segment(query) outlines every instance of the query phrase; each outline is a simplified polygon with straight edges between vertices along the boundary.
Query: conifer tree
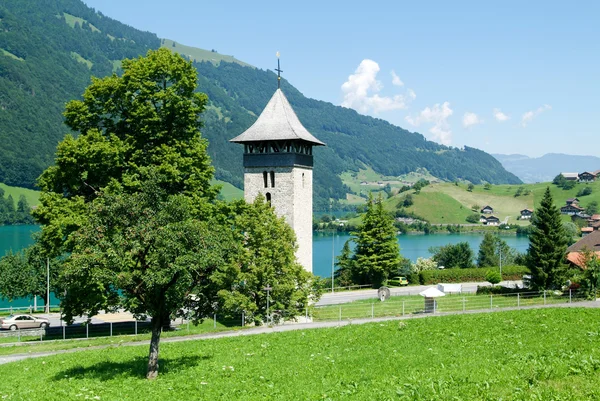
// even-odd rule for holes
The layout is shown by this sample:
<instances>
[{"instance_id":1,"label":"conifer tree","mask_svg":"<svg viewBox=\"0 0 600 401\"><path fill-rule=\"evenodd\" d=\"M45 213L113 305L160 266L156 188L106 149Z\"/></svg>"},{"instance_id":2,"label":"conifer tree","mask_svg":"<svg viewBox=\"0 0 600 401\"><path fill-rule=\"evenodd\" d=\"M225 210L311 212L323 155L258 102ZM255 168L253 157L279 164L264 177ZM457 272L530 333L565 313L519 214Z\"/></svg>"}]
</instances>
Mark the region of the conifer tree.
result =
<instances>
[{"instance_id":1,"label":"conifer tree","mask_svg":"<svg viewBox=\"0 0 600 401\"><path fill-rule=\"evenodd\" d=\"M533 217L532 222L533 229L530 235L530 243L526 257L526 264L531 271L531 279L530 284L535 289L547 289L560 285L558 276L567 247L567 240L561 220L558 208L553 203L553 199L548 186L543 198Z\"/></svg>"},{"instance_id":2,"label":"conifer tree","mask_svg":"<svg viewBox=\"0 0 600 401\"><path fill-rule=\"evenodd\" d=\"M480 244L477 262L478 267L490 267L498 265L498 259L496 255L496 246L495 239L492 233L487 232L484 237L482 243Z\"/></svg>"},{"instance_id":3,"label":"conifer tree","mask_svg":"<svg viewBox=\"0 0 600 401\"><path fill-rule=\"evenodd\" d=\"M400 249L396 237L396 231L393 224L393 218L383 208L381 194L376 201L370 193L366 208L366 212L358 231L354 232L356 246L353 266L353 276L358 283L371 283L375 289L385 283L390 275L398 270L400 262Z\"/></svg>"}]
</instances>

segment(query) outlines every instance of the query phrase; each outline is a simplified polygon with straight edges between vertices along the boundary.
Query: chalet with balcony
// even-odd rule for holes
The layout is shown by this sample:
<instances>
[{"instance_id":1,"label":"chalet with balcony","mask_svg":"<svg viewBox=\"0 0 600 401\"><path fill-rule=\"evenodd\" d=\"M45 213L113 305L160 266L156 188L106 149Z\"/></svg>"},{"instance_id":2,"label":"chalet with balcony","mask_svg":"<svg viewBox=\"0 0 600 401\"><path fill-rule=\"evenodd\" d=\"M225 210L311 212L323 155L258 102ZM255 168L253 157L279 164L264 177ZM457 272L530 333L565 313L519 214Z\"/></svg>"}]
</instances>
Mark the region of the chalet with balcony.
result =
<instances>
[{"instance_id":1,"label":"chalet with balcony","mask_svg":"<svg viewBox=\"0 0 600 401\"><path fill-rule=\"evenodd\" d=\"M531 209L524 209L520 211L520 219L523 220L530 220L533 214L533 210Z\"/></svg>"},{"instance_id":2,"label":"chalet with balcony","mask_svg":"<svg viewBox=\"0 0 600 401\"><path fill-rule=\"evenodd\" d=\"M482 208L480 212L484 214L492 214L494 211L492 207L488 205L486 205L486 206Z\"/></svg>"},{"instance_id":3,"label":"chalet with balcony","mask_svg":"<svg viewBox=\"0 0 600 401\"><path fill-rule=\"evenodd\" d=\"M579 179L579 173L566 173L564 172L560 174L567 180L570 181L578 181Z\"/></svg>"},{"instance_id":4,"label":"chalet with balcony","mask_svg":"<svg viewBox=\"0 0 600 401\"><path fill-rule=\"evenodd\" d=\"M592 182L596 180L597 176L594 172L582 172L584 173L580 173L578 178L579 180L579 182Z\"/></svg>"},{"instance_id":5,"label":"chalet with balcony","mask_svg":"<svg viewBox=\"0 0 600 401\"><path fill-rule=\"evenodd\" d=\"M570 198L566 200L566 205L577 204L579 203L579 199L577 198Z\"/></svg>"},{"instance_id":6,"label":"chalet with balcony","mask_svg":"<svg viewBox=\"0 0 600 401\"><path fill-rule=\"evenodd\" d=\"M572 203L564 206L560 208L561 214L570 215L570 216L577 215L584 213L585 209L581 207L576 203Z\"/></svg>"},{"instance_id":7,"label":"chalet with balcony","mask_svg":"<svg viewBox=\"0 0 600 401\"><path fill-rule=\"evenodd\" d=\"M488 216L486 219L486 223L483 224L493 226L497 226L500 224L500 220L498 217L491 215L493 216Z\"/></svg>"}]
</instances>

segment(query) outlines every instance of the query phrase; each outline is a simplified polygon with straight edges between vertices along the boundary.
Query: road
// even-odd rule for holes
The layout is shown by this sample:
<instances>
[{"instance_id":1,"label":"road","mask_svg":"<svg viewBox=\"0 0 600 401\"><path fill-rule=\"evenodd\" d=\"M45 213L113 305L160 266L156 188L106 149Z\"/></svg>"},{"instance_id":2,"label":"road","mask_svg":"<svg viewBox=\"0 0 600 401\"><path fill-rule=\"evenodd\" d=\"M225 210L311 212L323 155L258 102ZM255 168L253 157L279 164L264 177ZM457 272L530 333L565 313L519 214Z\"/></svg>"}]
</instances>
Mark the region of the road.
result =
<instances>
[{"instance_id":1,"label":"road","mask_svg":"<svg viewBox=\"0 0 600 401\"><path fill-rule=\"evenodd\" d=\"M317 305L318 306L338 304L352 302L357 300L378 298L377 289L365 289L367 290L346 291L335 293L327 293L323 294ZM421 285L419 286L397 287L390 288L390 292L392 296L409 295L417 295L424 290L431 287L437 287L437 285ZM475 293L478 286L490 286L490 282L472 282L470 283L461 283L463 293ZM500 285L511 288L522 286L522 281L502 281Z\"/></svg>"}]
</instances>

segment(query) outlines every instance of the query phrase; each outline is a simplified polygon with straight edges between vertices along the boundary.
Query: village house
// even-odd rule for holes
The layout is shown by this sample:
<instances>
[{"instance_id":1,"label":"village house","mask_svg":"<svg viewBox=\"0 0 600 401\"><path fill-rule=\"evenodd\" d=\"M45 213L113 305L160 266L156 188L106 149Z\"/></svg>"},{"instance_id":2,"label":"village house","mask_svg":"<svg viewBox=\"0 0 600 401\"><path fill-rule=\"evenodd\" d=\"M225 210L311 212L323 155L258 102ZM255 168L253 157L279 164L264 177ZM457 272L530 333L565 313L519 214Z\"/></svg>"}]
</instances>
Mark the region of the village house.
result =
<instances>
[{"instance_id":1,"label":"village house","mask_svg":"<svg viewBox=\"0 0 600 401\"><path fill-rule=\"evenodd\" d=\"M586 258L585 252L593 252L600 257L600 231L596 230L588 234L584 237L574 244L567 248L567 258L568 262L572 264L581 268L585 268Z\"/></svg>"},{"instance_id":2,"label":"village house","mask_svg":"<svg viewBox=\"0 0 600 401\"><path fill-rule=\"evenodd\" d=\"M570 181L578 181L579 178L579 174L577 173L564 173L564 172L560 174L567 180Z\"/></svg>"},{"instance_id":3,"label":"village house","mask_svg":"<svg viewBox=\"0 0 600 401\"><path fill-rule=\"evenodd\" d=\"M493 208L491 206L487 205L486 206L482 208L480 212L484 214L492 214L493 212Z\"/></svg>"},{"instance_id":4,"label":"village house","mask_svg":"<svg viewBox=\"0 0 600 401\"><path fill-rule=\"evenodd\" d=\"M575 204L573 203L577 204L579 203L579 199L577 198L570 198L566 200L566 204L568 205Z\"/></svg>"},{"instance_id":5,"label":"village house","mask_svg":"<svg viewBox=\"0 0 600 401\"><path fill-rule=\"evenodd\" d=\"M586 210L585 209L581 207L576 203L566 203L568 204L560 208L561 214L571 215L577 215L582 213Z\"/></svg>"},{"instance_id":6,"label":"village house","mask_svg":"<svg viewBox=\"0 0 600 401\"><path fill-rule=\"evenodd\" d=\"M524 209L520 211L520 219L522 220L526 220L531 219L531 218L533 214L533 210L531 209Z\"/></svg>"},{"instance_id":7,"label":"village house","mask_svg":"<svg viewBox=\"0 0 600 401\"><path fill-rule=\"evenodd\" d=\"M580 229L582 230L581 231L582 237L584 237L589 234L593 232L594 230L594 228L590 227L584 227Z\"/></svg>"},{"instance_id":8,"label":"village house","mask_svg":"<svg viewBox=\"0 0 600 401\"><path fill-rule=\"evenodd\" d=\"M496 226L500 224L500 220L498 217L492 216L488 216L486 220L486 225Z\"/></svg>"},{"instance_id":9,"label":"village house","mask_svg":"<svg viewBox=\"0 0 600 401\"><path fill-rule=\"evenodd\" d=\"M580 182L592 182L596 180L597 175L592 172L584 172L578 175L580 176L578 177Z\"/></svg>"},{"instance_id":10,"label":"village house","mask_svg":"<svg viewBox=\"0 0 600 401\"><path fill-rule=\"evenodd\" d=\"M487 217L483 215L481 215L479 221L479 222L484 224L487 223Z\"/></svg>"}]
</instances>

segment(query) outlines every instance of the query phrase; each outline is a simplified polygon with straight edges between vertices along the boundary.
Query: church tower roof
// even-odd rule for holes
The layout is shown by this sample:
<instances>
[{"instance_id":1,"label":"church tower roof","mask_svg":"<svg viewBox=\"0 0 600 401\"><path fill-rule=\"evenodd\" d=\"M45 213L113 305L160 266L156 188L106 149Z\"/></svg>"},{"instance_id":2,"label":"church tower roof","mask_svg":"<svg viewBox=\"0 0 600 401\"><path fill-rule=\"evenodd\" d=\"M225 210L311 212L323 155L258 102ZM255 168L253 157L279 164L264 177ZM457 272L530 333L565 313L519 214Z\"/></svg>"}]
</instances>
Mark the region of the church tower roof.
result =
<instances>
[{"instance_id":1,"label":"church tower roof","mask_svg":"<svg viewBox=\"0 0 600 401\"><path fill-rule=\"evenodd\" d=\"M253 125L240 135L230 140L230 142L239 143L266 141L293 140L302 140L310 143L316 146L324 146L325 144L312 135L302 124L296 115L283 92L278 88L258 118Z\"/></svg>"}]
</instances>

